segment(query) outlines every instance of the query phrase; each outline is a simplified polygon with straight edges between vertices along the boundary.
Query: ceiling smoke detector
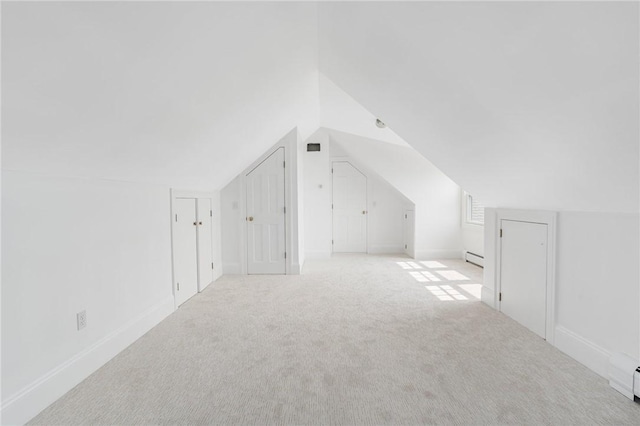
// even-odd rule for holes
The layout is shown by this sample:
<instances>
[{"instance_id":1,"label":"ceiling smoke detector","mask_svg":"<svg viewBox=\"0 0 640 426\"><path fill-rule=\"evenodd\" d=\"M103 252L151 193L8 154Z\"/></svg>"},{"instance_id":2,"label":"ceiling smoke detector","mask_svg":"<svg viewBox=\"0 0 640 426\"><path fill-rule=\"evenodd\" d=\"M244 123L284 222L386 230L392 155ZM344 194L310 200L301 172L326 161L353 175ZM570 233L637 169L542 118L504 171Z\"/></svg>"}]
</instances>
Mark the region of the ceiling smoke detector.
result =
<instances>
[{"instance_id":1,"label":"ceiling smoke detector","mask_svg":"<svg viewBox=\"0 0 640 426\"><path fill-rule=\"evenodd\" d=\"M385 128L387 127L386 124L379 119L376 119L376 126L379 128Z\"/></svg>"}]
</instances>

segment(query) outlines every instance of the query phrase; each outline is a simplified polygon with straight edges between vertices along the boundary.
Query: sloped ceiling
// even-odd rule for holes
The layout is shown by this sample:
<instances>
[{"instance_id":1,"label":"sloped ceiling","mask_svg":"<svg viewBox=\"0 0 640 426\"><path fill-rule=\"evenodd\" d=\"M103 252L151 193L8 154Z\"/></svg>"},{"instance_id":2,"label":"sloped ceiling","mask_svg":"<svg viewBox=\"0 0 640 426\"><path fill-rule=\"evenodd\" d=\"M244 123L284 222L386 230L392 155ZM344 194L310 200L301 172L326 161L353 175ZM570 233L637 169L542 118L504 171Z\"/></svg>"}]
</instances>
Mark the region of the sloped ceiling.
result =
<instances>
[{"instance_id":1,"label":"sloped ceiling","mask_svg":"<svg viewBox=\"0 0 640 426\"><path fill-rule=\"evenodd\" d=\"M2 169L168 184L175 187L211 189L220 188L295 126L305 138L321 125L397 144L409 143L458 184L491 206L594 211L638 212L638 114L638 3L451 2L203 3L169 2L11 3L2 4ZM367 122L377 116L394 129L382 137L370 134Z\"/></svg>"},{"instance_id":2,"label":"sloped ceiling","mask_svg":"<svg viewBox=\"0 0 640 426\"><path fill-rule=\"evenodd\" d=\"M637 212L639 140L638 3L576 2L501 2L441 3L344 2L319 4L320 71L380 119L463 188L491 206L569 210Z\"/></svg>"},{"instance_id":3,"label":"sloped ceiling","mask_svg":"<svg viewBox=\"0 0 640 426\"><path fill-rule=\"evenodd\" d=\"M337 86L329 79L320 73L319 80L320 126L364 137L406 147L409 146L407 143L388 127L384 128L380 128L376 126L376 117L359 103Z\"/></svg>"},{"instance_id":4,"label":"sloped ceiling","mask_svg":"<svg viewBox=\"0 0 640 426\"><path fill-rule=\"evenodd\" d=\"M3 3L2 18L2 129L3 169L166 184L177 187L200 189L221 188L260 154L297 126L303 136L311 134L318 126L317 27L316 5L307 3L88 2L50 3Z\"/></svg>"}]
</instances>

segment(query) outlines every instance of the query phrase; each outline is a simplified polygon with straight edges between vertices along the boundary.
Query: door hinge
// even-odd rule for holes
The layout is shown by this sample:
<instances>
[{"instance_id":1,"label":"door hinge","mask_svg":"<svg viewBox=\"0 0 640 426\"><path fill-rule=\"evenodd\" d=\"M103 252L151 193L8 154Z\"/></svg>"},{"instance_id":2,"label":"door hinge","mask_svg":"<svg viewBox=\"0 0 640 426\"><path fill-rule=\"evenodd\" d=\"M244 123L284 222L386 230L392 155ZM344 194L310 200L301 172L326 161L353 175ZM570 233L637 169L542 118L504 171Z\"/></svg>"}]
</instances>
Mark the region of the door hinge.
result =
<instances>
[{"instance_id":1,"label":"door hinge","mask_svg":"<svg viewBox=\"0 0 640 426\"><path fill-rule=\"evenodd\" d=\"M283 168L286 168L286 161L283 161Z\"/></svg>"},{"instance_id":2,"label":"door hinge","mask_svg":"<svg viewBox=\"0 0 640 426\"><path fill-rule=\"evenodd\" d=\"M334 244L334 240L332 238L332 246Z\"/></svg>"},{"instance_id":3,"label":"door hinge","mask_svg":"<svg viewBox=\"0 0 640 426\"><path fill-rule=\"evenodd\" d=\"M213 261L211 264L211 268L214 269L214 264Z\"/></svg>"},{"instance_id":4,"label":"door hinge","mask_svg":"<svg viewBox=\"0 0 640 426\"><path fill-rule=\"evenodd\" d=\"M286 215L286 206L284 206L284 212Z\"/></svg>"},{"instance_id":5,"label":"door hinge","mask_svg":"<svg viewBox=\"0 0 640 426\"><path fill-rule=\"evenodd\" d=\"M504 237L503 236L503 231L504 230L500 229L500 238Z\"/></svg>"},{"instance_id":6,"label":"door hinge","mask_svg":"<svg viewBox=\"0 0 640 426\"><path fill-rule=\"evenodd\" d=\"M333 204L331 205L332 209L334 209L334 205Z\"/></svg>"},{"instance_id":7,"label":"door hinge","mask_svg":"<svg viewBox=\"0 0 640 426\"><path fill-rule=\"evenodd\" d=\"M406 243L404 247L406 250L408 248Z\"/></svg>"},{"instance_id":8,"label":"door hinge","mask_svg":"<svg viewBox=\"0 0 640 426\"><path fill-rule=\"evenodd\" d=\"M176 223L178 220L178 216L179 215L175 214L175 219Z\"/></svg>"},{"instance_id":9,"label":"door hinge","mask_svg":"<svg viewBox=\"0 0 640 426\"><path fill-rule=\"evenodd\" d=\"M407 214L404 215L405 219L409 218L408 217Z\"/></svg>"},{"instance_id":10,"label":"door hinge","mask_svg":"<svg viewBox=\"0 0 640 426\"><path fill-rule=\"evenodd\" d=\"M284 257L286 260L287 256L287 254L285 251L284 253Z\"/></svg>"},{"instance_id":11,"label":"door hinge","mask_svg":"<svg viewBox=\"0 0 640 426\"><path fill-rule=\"evenodd\" d=\"M500 291L499 296L499 301L503 300L502 299L502 294Z\"/></svg>"},{"instance_id":12,"label":"door hinge","mask_svg":"<svg viewBox=\"0 0 640 426\"><path fill-rule=\"evenodd\" d=\"M210 210L210 217L212 217L212 210Z\"/></svg>"},{"instance_id":13,"label":"door hinge","mask_svg":"<svg viewBox=\"0 0 640 426\"><path fill-rule=\"evenodd\" d=\"M177 286L177 291L180 291L180 285L178 281Z\"/></svg>"},{"instance_id":14,"label":"door hinge","mask_svg":"<svg viewBox=\"0 0 640 426\"><path fill-rule=\"evenodd\" d=\"M331 169L331 173L334 173L334 169L332 167Z\"/></svg>"}]
</instances>

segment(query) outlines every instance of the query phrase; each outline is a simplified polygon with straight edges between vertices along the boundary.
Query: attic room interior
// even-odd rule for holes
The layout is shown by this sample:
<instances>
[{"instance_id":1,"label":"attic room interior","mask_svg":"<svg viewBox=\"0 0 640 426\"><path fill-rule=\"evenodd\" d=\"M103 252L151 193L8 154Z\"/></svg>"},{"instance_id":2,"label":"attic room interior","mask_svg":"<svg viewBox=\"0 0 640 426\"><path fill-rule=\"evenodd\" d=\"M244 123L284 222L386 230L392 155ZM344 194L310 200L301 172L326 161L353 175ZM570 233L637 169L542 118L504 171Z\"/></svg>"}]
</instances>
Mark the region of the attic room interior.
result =
<instances>
[{"instance_id":1,"label":"attic room interior","mask_svg":"<svg viewBox=\"0 0 640 426\"><path fill-rule=\"evenodd\" d=\"M1 424L639 424L640 409L640 215L640 5L636 2L266 2L1 2L1 14Z\"/></svg>"}]
</instances>

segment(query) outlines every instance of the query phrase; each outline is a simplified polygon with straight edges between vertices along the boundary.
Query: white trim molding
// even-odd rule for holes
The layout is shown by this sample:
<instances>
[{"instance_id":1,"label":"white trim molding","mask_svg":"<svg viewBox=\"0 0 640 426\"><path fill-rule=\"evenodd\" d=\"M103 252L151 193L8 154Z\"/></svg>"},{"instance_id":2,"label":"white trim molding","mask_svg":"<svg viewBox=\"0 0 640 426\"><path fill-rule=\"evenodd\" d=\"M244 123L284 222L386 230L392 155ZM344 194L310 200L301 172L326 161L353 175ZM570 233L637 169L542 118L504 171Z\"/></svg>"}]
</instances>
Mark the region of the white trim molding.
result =
<instances>
[{"instance_id":1,"label":"white trim molding","mask_svg":"<svg viewBox=\"0 0 640 426\"><path fill-rule=\"evenodd\" d=\"M605 349L577 334L569 330L562 326L558 325L555 331L555 346L560 350L584 365L601 376L608 379L608 364L611 353Z\"/></svg>"},{"instance_id":2,"label":"white trim molding","mask_svg":"<svg viewBox=\"0 0 640 426\"><path fill-rule=\"evenodd\" d=\"M484 285L482 285L481 290L481 301L490 307L495 309L495 297L494 290L491 288Z\"/></svg>"},{"instance_id":3,"label":"white trim molding","mask_svg":"<svg viewBox=\"0 0 640 426\"><path fill-rule=\"evenodd\" d=\"M169 295L160 302L152 306L132 320L50 371L5 400L2 404L1 411L2 424L25 424L47 407L89 376L167 317L174 312L174 295Z\"/></svg>"}]
</instances>

